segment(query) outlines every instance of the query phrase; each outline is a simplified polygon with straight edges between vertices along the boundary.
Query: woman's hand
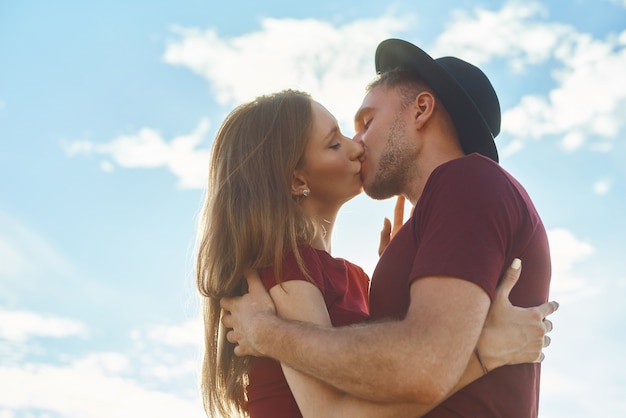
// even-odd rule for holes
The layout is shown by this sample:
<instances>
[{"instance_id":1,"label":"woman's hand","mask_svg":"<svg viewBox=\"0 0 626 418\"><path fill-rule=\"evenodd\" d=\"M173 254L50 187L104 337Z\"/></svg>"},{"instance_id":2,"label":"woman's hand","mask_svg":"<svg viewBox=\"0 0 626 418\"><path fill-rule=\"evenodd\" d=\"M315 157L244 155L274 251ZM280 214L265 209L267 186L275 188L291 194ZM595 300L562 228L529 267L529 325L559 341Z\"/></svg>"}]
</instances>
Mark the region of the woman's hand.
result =
<instances>
[{"instance_id":1,"label":"woman's hand","mask_svg":"<svg viewBox=\"0 0 626 418\"><path fill-rule=\"evenodd\" d=\"M382 231L381 231L379 248L378 251L380 257L386 248L391 240L402 226L404 222L403 218L404 216L404 209L405 197L401 195L397 197L396 205L394 209L393 224L391 222L388 218L384 218L384 225Z\"/></svg>"},{"instance_id":2,"label":"woman's hand","mask_svg":"<svg viewBox=\"0 0 626 418\"><path fill-rule=\"evenodd\" d=\"M552 322L545 318L557 310L559 306L557 302L548 302L538 306L529 308L520 308L512 305L509 299L509 294L519 278L522 262L516 258L505 274L490 308L486 321L477 346L477 350L485 367L489 370L508 364L515 364L541 362L544 358L543 349L550 344L550 338L547 334L552 330Z\"/></svg>"}]
</instances>

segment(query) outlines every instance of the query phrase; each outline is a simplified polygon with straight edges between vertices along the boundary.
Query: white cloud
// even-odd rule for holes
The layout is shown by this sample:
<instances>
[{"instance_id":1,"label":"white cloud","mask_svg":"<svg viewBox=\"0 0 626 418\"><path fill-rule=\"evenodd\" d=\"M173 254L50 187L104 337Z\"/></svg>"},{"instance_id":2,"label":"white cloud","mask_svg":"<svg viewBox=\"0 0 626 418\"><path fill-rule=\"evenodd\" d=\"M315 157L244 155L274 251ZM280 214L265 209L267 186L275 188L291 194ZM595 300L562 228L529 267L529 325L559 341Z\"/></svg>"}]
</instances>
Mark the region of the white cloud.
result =
<instances>
[{"instance_id":1,"label":"white cloud","mask_svg":"<svg viewBox=\"0 0 626 418\"><path fill-rule=\"evenodd\" d=\"M561 228L548 230L548 236L550 245L552 262L552 271L551 292L556 295L561 301L575 299L592 295L598 293L598 288L585 279L577 275L574 268L575 264L583 261L595 252L592 245L586 242L579 240L571 231Z\"/></svg>"},{"instance_id":2,"label":"white cloud","mask_svg":"<svg viewBox=\"0 0 626 418\"><path fill-rule=\"evenodd\" d=\"M495 12L478 7L471 12L456 12L452 20L430 50L433 55L456 55L480 65L496 59L505 59L514 70L523 72L531 66L549 63L555 68L541 81L555 86L544 94L525 95L514 108L503 110L502 133L510 137L510 144L501 150L504 155L512 155L522 149L525 142L550 137L560 141L561 148L570 152L586 147L597 152L609 152L626 119L626 83L622 83L622 74L626 72L626 31L599 40L570 26L548 20L547 8L539 3L508 2ZM381 39L394 36L410 27L413 17L409 15L401 18L386 16L376 19L358 20L338 26L315 19L262 19L258 30L233 37L221 37L216 30L176 27L163 55L164 62L185 67L206 79L218 103L228 108L262 94L290 87L311 91L315 99L328 105L348 135L352 129L352 116L361 99L364 85L373 77L372 52ZM131 135L124 135L102 145L80 140L63 145L68 155L97 153L109 157L100 164L103 171L112 172L116 167L137 168L165 167L178 177L180 187L201 188L205 186L209 150L197 148L208 128L208 122L204 119L192 134L167 141L157 130L146 127Z\"/></svg>"},{"instance_id":3,"label":"white cloud","mask_svg":"<svg viewBox=\"0 0 626 418\"><path fill-rule=\"evenodd\" d=\"M171 383L177 379L183 379L184 383L190 381L199 375L201 363L200 358L204 342L203 323L198 319L193 319L178 325L154 325L145 330L133 330L130 335L133 345L132 356L137 359L136 364L140 366L140 374L144 377L154 381L167 382Z\"/></svg>"},{"instance_id":4,"label":"white cloud","mask_svg":"<svg viewBox=\"0 0 626 418\"><path fill-rule=\"evenodd\" d=\"M24 364L19 367L0 367L0 381L11 383L3 386L0 396L0 409L6 413L16 413L35 409L46 411L52 414L69 418L128 418L140 416L147 416L155 418L186 417L204 418L202 406L198 398L185 398L161 391L147 389L134 380L116 375L109 365L104 368L94 366L94 360L80 360L67 366L59 366L36 364ZM115 368L118 359L104 360Z\"/></svg>"},{"instance_id":5,"label":"white cloud","mask_svg":"<svg viewBox=\"0 0 626 418\"><path fill-rule=\"evenodd\" d=\"M182 361L179 359L178 361L169 365L159 365L152 367L145 372L144 375L150 377L163 381L170 381L174 379L182 377L186 379L190 378L190 376L198 376L201 365L199 361L193 359L191 360L186 360Z\"/></svg>"},{"instance_id":6,"label":"white cloud","mask_svg":"<svg viewBox=\"0 0 626 418\"><path fill-rule=\"evenodd\" d=\"M615 147L615 144L609 140L610 141L601 142L599 141L592 144L591 143L589 148L593 151L601 153L608 153L612 151Z\"/></svg>"},{"instance_id":7,"label":"white cloud","mask_svg":"<svg viewBox=\"0 0 626 418\"><path fill-rule=\"evenodd\" d=\"M559 85L547 95L553 112L547 116L553 119L552 131L557 134L576 130L586 135L595 135L607 138L615 136L622 125L624 103L626 105L626 85L622 81L626 68L626 43L610 36L606 41L594 39L589 35L573 33L572 37L555 49L555 58L563 65L552 72Z\"/></svg>"},{"instance_id":8,"label":"white cloud","mask_svg":"<svg viewBox=\"0 0 626 418\"><path fill-rule=\"evenodd\" d=\"M199 418L204 416L197 382L200 368L198 352L202 342L201 325L199 321L193 320L181 324L168 326L158 325L134 331L131 336L134 348L122 352L110 351L96 351L77 357L64 354L55 356L51 350L46 350L51 359L44 362L32 362L29 356L34 353L40 359L41 353L33 340L23 341L20 346L14 345L25 353L16 362L2 356L0 362L0 382L12 382L0 389L0 413L26 416L34 411L70 418L129 417L141 416L160 417L182 416ZM83 334L85 326L73 320L36 314L31 312L10 312L0 309L0 355L2 351L3 338L20 339L51 336L65 338ZM13 324L9 332L5 332L7 323Z\"/></svg>"},{"instance_id":9,"label":"white cloud","mask_svg":"<svg viewBox=\"0 0 626 418\"><path fill-rule=\"evenodd\" d=\"M85 326L82 322L69 318L65 318L52 315L34 313L34 312L11 310L0 308L0 338L16 342L23 342L29 339L42 337L57 338L72 336L84 336L87 330Z\"/></svg>"},{"instance_id":10,"label":"white cloud","mask_svg":"<svg viewBox=\"0 0 626 418\"><path fill-rule=\"evenodd\" d=\"M76 141L66 142L62 144L67 156L98 154L107 156L120 167L129 168L152 168L165 167L178 177L180 187L187 188L201 188L205 183L208 171L209 150L197 148L203 141L209 129L209 123L207 119L203 119L191 134L176 137L168 142L158 131L148 128L143 128L131 135L123 135L107 143L96 143L88 141ZM114 164L109 161L105 161L100 164L103 171L110 172L114 170Z\"/></svg>"},{"instance_id":11,"label":"white cloud","mask_svg":"<svg viewBox=\"0 0 626 418\"><path fill-rule=\"evenodd\" d=\"M546 351L547 358L542 367L541 397L539 417L554 417L625 416L626 410L623 394L626 387L622 374L625 366L623 353L626 348L624 341L616 330L624 329L623 300L624 296L623 273L619 270L605 270L607 263L591 244L567 229L553 229L548 232L552 254L553 274L550 298L559 302L562 306L551 318L554 324L551 346ZM599 269L593 265L597 263L603 266Z\"/></svg>"},{"instance_id":12,"label":"white cloud","mask_svg":"<svg viewBox=\"0 0 626 418\"><path fill-rule=\"evenodd\" d=\"M580 132L570 132L565 134L561 142L562 148L568 151L572 151L577 149L583 146L585 139L584 135Z\"/></svg>"},{"instance_id":13,"label":"white cloud","mask_svg":"<svg viewBox=\"0 0 626 418\"><path fill-rule=\"evenodd\" d=\"M113 172L115 168L115 166L109 161L102 161L100 165L101 170L105 172Z\"/></svg>"},{"instance_id":14,"label":"white cloud","mask_svg":"<svg viewBox=\"0 0 626 418\"><path fill-rule=\"evenodd\" d=\"M251 100L256 96L288 88L295 88L310 92L320 103L333 105L331 110L345 126L352 126L352 117L362 97L366 83L374 77L373 52L380 41L407 28L412 18L381 17L376 19L358 20L338 26L322 21L311 19L262 19L260 30L231 38L223 38L213 29L204 30L178 27L172 30L179 38L170 42L164 55L164 60L171 64L185 66L208 80L218 102L227 107Z\"/></svg>"},{"instance_id":15,"label":"white cloud","mask_svg":"<svg viewBox=\"0 0 626 418\"><path fill-rule=\"evenodd\" d=\"M98 353L93 353L74 361L73 366L77 369L84 371L88 371L91 373L96 373L104 375L115 375L122 374L130 370L130 366L131 360L126 356L119 353L111 352L102 352Z\"/></svg>"},{"instance_id":16,"label":"white cloud","mask_svg":"<svg viewBox=\"0 0 626 418\"><path fill-rule=\"evenodd\" d=\"M501 158L505 158L515 154L522 150L525 146L525 142L520 140L513 140L499 148L498 152Z\"/></svg>"},{"instance_id":17,"label":"white cloud","mask_svg":"<svg viewBox=\"0 0 626 418\"><path fill-rule=\"evenodd\" d=\"M537 3L510 2L506 4L498 11L491 11L478 7L474 10L473 14L459 11L455 13L451 22L437 40L431 51L433 56L452 55L462 58L478 66L488 62L495 57L507 59L513 68L518 71L522 71L527 65L544 61L551 56L555 46L561 42L561 38L568 34L569 30L565 25L554 23L543 23L533 20L538 16L544 16L546 12L544 6Z\"/></svg>"},{"instance_id":18,"label":"white cloud","mask_svg":"<svg viewBox=\"0 0 626 418\"><path fill-rule=\"evenodd\" d=\"M593 185L593 190L596 194L601 195L605 195L610 191L612 184L611 180L606 178L604 179L600 179L596 181Z\"/></svg>"},{"instance_id":19,"label":"white cloud","mask_svg":"<svg viewBox=\"0 0 626 418\"><path fill-rule=\"evenodd\" d=\"M337 27L327 22L311 19L262 19L260 30L231 38L221 38L215 30L176 27L171 29L178 39L170 41L164 54L164 60L168 63L186 67L208 80L219 104L229 108L260 95L288 88L297 88L311 93L315 99L328 106L348 135L352 132L352 118L362 98L365 85L374 77L373 52L380 40L406 29L412 18L381 17L377 19L362 19ZM124 135L102 144L86 141L64 142L62 146L68 156L97 154L109 157L99 165L104 172L113 172L116 166L127 168L166 168L179 179L179 185L184 188L201 188L205 186L208 170L209 150L197 148L208 130L208 120L202 120L192 134L167 141L157 130L146 127L131 135Z\"/></svg>"},{"instance_id":20,"label":"white cloud","mask_svg":"<svg viewBox=\"0 0 626 418\"><path fill-rule=\"evenodd\" d=\"M544 20L547 16L545 8L537 3L508 2L499 11L490 11L480 8L475 9L473 14L458 13L437 41L433 49L437 54L456 55L478 65L488 62L496 58L505 59L514 70L523 71L529 66L554 60L555 65L550 75L555 88L545 94L524 96L518 105L503 112L502 132L523 140L538 139L548 136L563 138L561 144L567 150L579 149L592 137L613 139L624 125L626 114L626 85L623 81L623 75L626 71L626 33L608 35L605 40L597 39L570 26Z\"/></svg>"},{"instance_id":21,"label":"white cloud","mask_svg":"<svg viewBox=\"0 0 626 418\"><path fill-rule=\"evenodd\" d=\"M150 340L157 341L164 344L172 346L179 346L188 345L197 346L202 344L204 340L203 325L200 320L190 320L180 325L172 326L156 326L148 331L147 336Z\"/></svg>"}]
</instances>

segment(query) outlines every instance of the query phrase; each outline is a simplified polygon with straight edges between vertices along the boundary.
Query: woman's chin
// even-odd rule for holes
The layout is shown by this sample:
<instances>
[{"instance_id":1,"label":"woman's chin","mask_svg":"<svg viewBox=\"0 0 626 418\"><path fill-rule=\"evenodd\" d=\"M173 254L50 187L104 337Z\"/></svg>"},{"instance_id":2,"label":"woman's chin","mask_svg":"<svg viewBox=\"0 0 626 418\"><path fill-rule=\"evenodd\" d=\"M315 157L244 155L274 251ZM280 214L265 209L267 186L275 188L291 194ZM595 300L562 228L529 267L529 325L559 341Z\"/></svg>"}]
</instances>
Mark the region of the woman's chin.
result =
<instances>
[{"instance_id":1,"label":"woman's chin","mask_svg":"<svg viewBox=\"0 0 626 418\"><path fill-rule=\"evenodd\" d=\"M363 188L361 187L359 187L358 191L351 196L348 200L350 200L354 198L363 193Z\"/></svg>"}]
</instances>

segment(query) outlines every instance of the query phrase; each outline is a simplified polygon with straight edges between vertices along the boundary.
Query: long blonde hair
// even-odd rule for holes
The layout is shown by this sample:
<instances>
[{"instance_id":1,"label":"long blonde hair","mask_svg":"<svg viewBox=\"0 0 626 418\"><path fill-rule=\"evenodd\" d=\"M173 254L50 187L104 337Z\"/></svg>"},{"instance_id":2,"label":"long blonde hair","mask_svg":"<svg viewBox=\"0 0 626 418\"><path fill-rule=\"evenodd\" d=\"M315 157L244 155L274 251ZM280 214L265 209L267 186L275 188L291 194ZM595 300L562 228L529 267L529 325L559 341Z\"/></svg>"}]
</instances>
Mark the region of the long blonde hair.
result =
<instances>
[{"instance_id":1,"label":"long blonde hair","mask_svg":"<svg viewBox=\"0 0 626 418\"><path fill-rule=\"evenodd\" d=\"M312 100L308 94L291 89L262 97L238 107L228 115L217 133L212 150L207 194L199 223L198 252L196 268L198 290L202 296L205 331L205 351L203 360L201 388L205 410L208 416L229 416L245 414L247 375L249 368L249 359L236 357L221 324L220 297L243 294L244 290L243 272L248 268L255 269L272 266L279 278L281 261L286 251L294 251L300 267L304 270L298 250L298 244L310 242L314 233L314 228L291 193L291 184L294 170L301 164L307 142L312 130Z\"/></svg>"}]
</instances>

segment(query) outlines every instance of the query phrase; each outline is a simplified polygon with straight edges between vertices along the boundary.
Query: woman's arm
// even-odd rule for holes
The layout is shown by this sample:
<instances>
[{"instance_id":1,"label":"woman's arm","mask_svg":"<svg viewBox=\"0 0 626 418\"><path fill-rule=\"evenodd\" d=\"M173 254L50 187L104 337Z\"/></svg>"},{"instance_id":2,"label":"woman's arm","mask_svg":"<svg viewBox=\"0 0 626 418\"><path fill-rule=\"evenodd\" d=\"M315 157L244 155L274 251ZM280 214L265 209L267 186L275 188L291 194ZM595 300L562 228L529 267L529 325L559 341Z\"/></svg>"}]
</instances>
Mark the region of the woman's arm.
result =
<instances>
[{"instance_id":1,"label":"woman's arm","mask_svg":"<svg viewBox=\"0 0 626 418\"><path fill-rule=\"evenodd\" d=\"M547 317L556 311L559 306L557 302L551 301L535 307L521 308L512 305L508 297L520 276L522 262L516 258L507 270L500 283L491 305L477 345L486 368L490 370L505 365L540 362L544 359L542 349L550 345L550 337L546 334L552 331L553 325Z\"/></svg>"},{"instance_id":2,"label":"woman's arm","mask_svg":"<svg viewBox=\"0 0 626 418\"><path fill-rule=\"evenodd\" d=\"M544 358L543 349L549 346L551 340L547 333L552 331L553 325L551 321L546 318L557 310L559 306L557 302L548 302L535 307L521 308L512 305L509 299L510 293L519 278L521 271L521 261L517 258L508 269L502 279L492 303L477 345L475 354L470 360L462 377L447 397L496 368L506 365L541 362Z\"/></svg>"}]
</instances>

